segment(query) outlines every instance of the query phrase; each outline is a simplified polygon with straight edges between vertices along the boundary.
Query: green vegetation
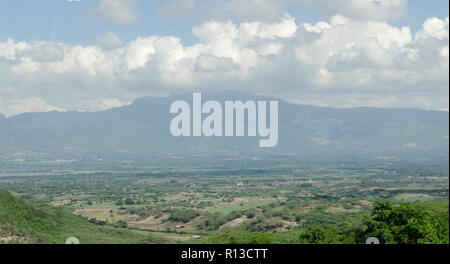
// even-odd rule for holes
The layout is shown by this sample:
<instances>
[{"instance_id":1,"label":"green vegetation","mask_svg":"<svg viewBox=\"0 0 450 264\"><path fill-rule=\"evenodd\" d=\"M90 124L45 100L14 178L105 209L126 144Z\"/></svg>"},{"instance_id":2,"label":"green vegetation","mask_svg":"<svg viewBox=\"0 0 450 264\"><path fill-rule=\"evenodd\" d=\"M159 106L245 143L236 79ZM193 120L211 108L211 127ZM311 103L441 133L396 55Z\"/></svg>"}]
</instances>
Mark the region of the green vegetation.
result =
<instances>
[{"instance_id":1,"label":"green vegetation","mask_svg":"<svg viewBox=\"0 0 450 264\"><path fill-rule=\"evenodd\" d=\"M373 236L379 238L381 243L386 244L449 244L449 219L448 202L441 202L425 203L421 202L413 204L409 203L405 203L395 206L390 201L379 201L375 203L373 211L371 215L366 217L360 225L356 226L350 226L346 225L334 226L329 225L304 228L280 233L257 233L240 230L229 231L217 234L210 237L204 241L205 243L222 244L265 244L269 243L274 244L343 244L364 243L367 238Z\"/></svg>"},{"instance_id":2,"label":"green vegetation","mask_svg":"<svg viewBox=\"0 0 450 264\"><path fill-rule=\"evenodd\" d=\"M299 244L351 244L356 243L356 239L353 233L348 233L348 230L339 228L332 226L326 226L322 227L310 227L303 229L298 229L290 231L278 233L266 233L268 232L258 233L250 232L241 230L229 231L212 236L205 240L204 243L223 244Z\"/></svg>"},{"instance_id":3,"label":"green vegetation","mask_svg":"<svg viewBox=\"0 0 450 264\"><path fill-rule=\"evenodd\" d=\"M65 243L66 239L70 237L77 237L81 242L86 244L107 243L162 243L164 240L148 235L137 234L128 230L115 228L107 226L101 227L91 223L80 217L49 206L37 204L19 199L0 189L0 242L7 243Z\"/></svg>"},{"instance_id":4,"label":"green vegetation","mask_svg":"<svg viewBox=\"0 0 450 264\"><path fill-rule=\"evenodd\" d=\"M22 173L16 167L13 172L0 174L0 188L7 190L20 200L4 193L0 207L0 240L10 243L62 243L70 236L79 237L82 243L319 243L364 243L369 236L376 236L384 243L448 243L448 168L408 163L394 163L388 162L339 164L333 167L323 167L316 165L275 166L252 168L244 164L241 168L230 167L210 168L176 167L141 167L112 165L110 170L98 169L87 171L74 170L67 164L40 164L38 169L24 166Z\"/></svg>"},{"instance_id":5,"label":"green vegetation","mask_svg":"<svg viewBox=\"0 0 450 264\"><path fill-rule=\"evenodd\" d=\"M180 210L173 213L169 216L168 220L174 222L180 222L187 223L191 221L193 219L200 215L197 211L193 210Z\"/></svg>"},{"instance_id":6,"label":"green vegetation","mask_svg":"<svg viewBox=\"0 0 450 264\"><path fill-rule=\"evenodd\" d=\"M374 209L370 217L364 220L364 224L366 228L364 232L365 236L374 236L380 239L380 242L384 244L424 244L449 243L449 218L448 203L439 204L437 203L430 204L422 203L415 204L407 203L403 203L398 206L394 206L390 201L378 202L374 205Z\"/></svg>"}]
</instances>

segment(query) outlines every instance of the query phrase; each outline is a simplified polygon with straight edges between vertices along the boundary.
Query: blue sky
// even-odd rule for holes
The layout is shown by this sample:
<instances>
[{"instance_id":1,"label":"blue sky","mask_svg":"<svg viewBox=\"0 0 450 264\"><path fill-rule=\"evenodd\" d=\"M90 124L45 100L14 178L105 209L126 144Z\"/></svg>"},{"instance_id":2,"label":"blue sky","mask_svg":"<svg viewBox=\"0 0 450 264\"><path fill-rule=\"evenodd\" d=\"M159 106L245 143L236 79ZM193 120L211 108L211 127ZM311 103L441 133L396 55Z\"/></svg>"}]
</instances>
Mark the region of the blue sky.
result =
<instances>
[{"instance_id":1,"label":"blue sky","mask_svg":"<svg viewBox=\"0 0 450 264\"><path fill-rule=\"evenodd\" d=\"M128 40L134 39L138 36L158 35L163 36L167 35L180 37L184 44L193 44L196 40L191 31L192 26L200 24L201 20L193 18L189 19L161 14L161 7L169 1L154 0L150 1L139 1L140 20L136 23L122 25L94 18L96 17L89 12L99 2L94 0L83 0L76 2L69 2L65 0L42 0L36 1L24 0L0 1L0 42L10 38L20 41L43 40L63 42L74 44L91 44L101 34L105 31L110 30L115 32L122 37ZM434 17L444 18L448 16L449 1L443 0L408 0L406 15L393 21L392 25L403 26L409 26L413 32L418 31L427 18ZM291 2L283 3L284 10L294 17L298 23L307 22L314 22L327 19L327 16L322 13L318 7L313 7Z\"/></svg>"},{"instance_id":2,"label":"blue sky","mask_svg":"<svg viewBox=\"0 0 450 264\"><path fill-rule=\"evenodd\" d=\"M52 40L77 44L87 44L92 43L104 30L113 30L125 38L132 39L138 36L155 35L177 35L181 37L191 37L190 26L175 19L165 19L161 16L157 16L157 10L162 1L139 1L141 19L136 23L125 25L119 25L110 22L97 19L88 11L97 4L97 1L88 0L82 0L78 2L69 2L66 0L41 0L37 1L21 0L13 1L0 1L0 40L11 38L18 40Z\"/></svg>"},{"instance_id":3,"label":"blue sky","mask_svg":"<svg viewBox=\"0 0 450 264\"><path fill-rule=\"evenodd\" d=\"M294 103L342 108L363 106L397 108L417 108L449 111L449 0L249 0L170 0L166 1L120 0L13 0L0 2L0 114L11 116L25 112L58 110L97 111L128 104L141 96L162 96L178 92L237 90L282 98Z\"/></svg>"}]
</instances>

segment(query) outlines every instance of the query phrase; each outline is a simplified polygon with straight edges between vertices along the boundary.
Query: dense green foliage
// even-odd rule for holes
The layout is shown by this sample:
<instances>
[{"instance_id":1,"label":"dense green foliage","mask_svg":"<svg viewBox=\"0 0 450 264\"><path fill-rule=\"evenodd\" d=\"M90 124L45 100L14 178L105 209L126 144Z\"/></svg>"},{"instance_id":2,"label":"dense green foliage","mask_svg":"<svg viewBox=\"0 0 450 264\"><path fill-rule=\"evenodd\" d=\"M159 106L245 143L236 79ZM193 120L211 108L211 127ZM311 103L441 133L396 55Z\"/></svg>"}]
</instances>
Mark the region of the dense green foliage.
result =
<instances>
[{"instance_id":1,"label":"dense green foliage","mask_svg":"<svg viewBox=\"0 0 450 264\"><path fill-rule=\"evenodd\" d=\"M82 243L139 243L151 234L162 238L169 243L195 243L202 242L198 237L213 243L312 243L317 244L364 243L368 236L379 236L383 243L448 243L448 168L400 162L393 164L389 161L381 164L363 164L359 161L335 167L306 167L302 165L252 168L245 164L243 168L190 168L174 169L170 166L137 168L132 165L125 167L121 164L108 166L106 170L101 167L90 170L73 169L74 163L24 163L22 167L8 168L0 178L0 189L6 189L17 197L27 200L18 203L31 206L30 213L24 213L24 209L14 209L8 201L9 207L0 212L7 217L2 219L0 242L23 242L62 243L67 236L84 236ZM43 212L44 220L34 219L41 214L38 210ZM32 221L19 222L29 217ZM151 243L158 240L149 237Z\"/></svg>"},{"instance_id":2,"label":"dense green foliage","mask_svg":"<svg viewBox=\"0 0 450 264\"><path fill-rule=\"evenodd\" d=\"M193 210L181 210L174 212L168 219L169 221L178 222L188 223L190 221L200 215L197 211Z\"/></svg>"},{"instance_id":3,"label":"dense green foliage","mask_svg":"<svg viewBox=\"0 0 450 264\"><path fill-rule=\"evenodd\" d=\"M391 202L387 201L379 202L375 203L372 215L363 221L366 228L364 232L366 236L373 236L379 238L382 244L413 244L436 243L449 243L448 230L449 218L448 203L446 213L443 207L438 207L439 211L435 211L437 208L431 204L427 207L422 204L419 206L409 203L402 203L398 206L394 206Z\"/></svg>"},{"instance_id":4,"label":"dense green foliage","mask_svg":"<svg viewBox=\"0 0 450 264\"><path fill-rule=\"evenodd\" d=\"M66 239L73 236L78 238L81 243L89 244L92 243L161 243L165 241L147 235L143 235L129 230L97 225L89 222L87 220L56 208L44 205L37 204L19 199L0 189L0 237L0 241L11 243L64 243Z\"/></svg>"},{"instance_id":5,"label":"dense green foliage","mask_svg":"<svg viewBox=\"0 0 450 264\"><path fill-rule=\"evenodd\" d=\"M277 233L261 232L250 232L243 230L238 230L223 232L210 237L204 241L205 243L234 244L294 244L298 243L305 244L343 244L364 243L367 238L373 236L379 238L382 244L423 244L427 243L442 244L449 244L449 217L448 202L435 202L403 203L397 206L388 201L379 201L374 204L373 213L366 217L358 226L354 226L343 224L339 226L335 226L329 225L304 228L298 228L290 231Z\"/></svg>"},{"instance_id":6,"label":"dense green foliage","mask_svg":"<svg viewBox=\"0 0 450 264\"><path fill-rule=\"evenodd\" d=\"M346 229L340 229L334 226L325 226L323 227L320 226L316 227L310 227L302 229L301 228L290 231L277 233L258 232L238 231L229 231L217 234L205 240L204 243L223 244L351 244L355 243L355 233L350 232Z\"/></svg>"}]
</instances>

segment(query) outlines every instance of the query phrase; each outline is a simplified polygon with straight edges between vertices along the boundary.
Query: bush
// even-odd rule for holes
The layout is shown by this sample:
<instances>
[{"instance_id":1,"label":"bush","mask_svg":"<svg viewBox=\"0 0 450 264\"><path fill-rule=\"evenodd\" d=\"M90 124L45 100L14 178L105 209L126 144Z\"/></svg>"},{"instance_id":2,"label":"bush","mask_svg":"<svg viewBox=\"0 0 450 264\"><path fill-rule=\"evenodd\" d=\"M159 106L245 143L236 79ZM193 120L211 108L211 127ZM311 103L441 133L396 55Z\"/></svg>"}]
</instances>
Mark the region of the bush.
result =
<instances>
[{"instance_id":1,"label":"bush","mask_svg":"<svg viewBox=\"0 0 450 264\"><path fill-rule=\"evenodd\" d=\"M169 216L168 220L174 222L180 222L187 223L189 222L200 215L197 211L193 210L181 210L175 212Z\"/></svg>"},{"instance_id":2,"label":"bush","mask_svg":"<svg viewBox=\"0 0 450 264\"><path fill-rule=\"evenodd\" d=\"M125 204L128 205L133 205L136 203L130 198L126 198L125 200Z\"/></svg>"}]
</instances>

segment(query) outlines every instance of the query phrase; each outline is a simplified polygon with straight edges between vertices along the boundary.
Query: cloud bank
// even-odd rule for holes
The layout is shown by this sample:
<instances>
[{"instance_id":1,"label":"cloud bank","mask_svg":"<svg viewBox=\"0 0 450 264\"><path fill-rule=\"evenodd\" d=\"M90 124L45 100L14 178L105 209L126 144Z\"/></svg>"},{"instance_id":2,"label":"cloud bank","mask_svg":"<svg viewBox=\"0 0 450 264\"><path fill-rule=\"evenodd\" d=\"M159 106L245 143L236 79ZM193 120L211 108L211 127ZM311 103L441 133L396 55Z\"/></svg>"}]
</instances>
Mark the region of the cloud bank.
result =
<instances>
[{"instance_id":1,"label":"cloud bank","mask_svg":"<svg viewBox=\"0 0 450 264\"><path fill-rule=\"evenodd\" d=\"M194 45L184 46L179 38L172 36L154 36L140 37L126 43L113 32L107 32L93 45L83 46L41 41L19 42L10 39L0 44L0 111L9 116L22 112L53 110L99 110L128 103L137 97L184 92L232 89L277 96L299 103L338 107L372 106L383 107L417 107L427 109L448 109L449 61L449 19L430 18L424 22L422 30L413 35L408 27L398 28L386 22L375 20L363 20L348 12L348 16L336 15L314 24L297 22L287 14L269 21L256 20L252 22L235 23L230 20L209 20L191 30L198 40ZM396 14L388 12L381 18L395 18ZM113 18L118 22L132 21L132 18ZM380 8L387 4L379 0ZM400 5L404 1L389 1Z\"/></svg>"}]
</instances>

